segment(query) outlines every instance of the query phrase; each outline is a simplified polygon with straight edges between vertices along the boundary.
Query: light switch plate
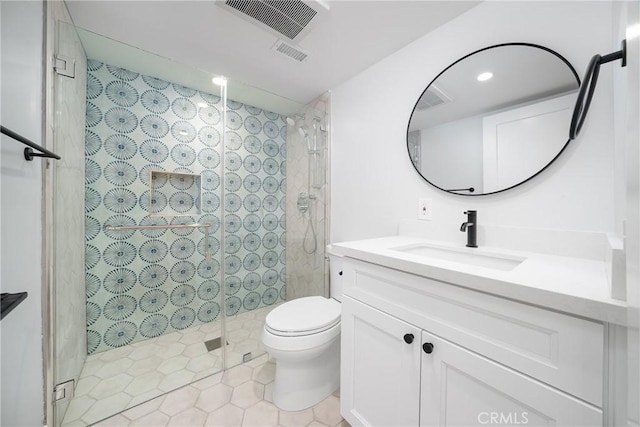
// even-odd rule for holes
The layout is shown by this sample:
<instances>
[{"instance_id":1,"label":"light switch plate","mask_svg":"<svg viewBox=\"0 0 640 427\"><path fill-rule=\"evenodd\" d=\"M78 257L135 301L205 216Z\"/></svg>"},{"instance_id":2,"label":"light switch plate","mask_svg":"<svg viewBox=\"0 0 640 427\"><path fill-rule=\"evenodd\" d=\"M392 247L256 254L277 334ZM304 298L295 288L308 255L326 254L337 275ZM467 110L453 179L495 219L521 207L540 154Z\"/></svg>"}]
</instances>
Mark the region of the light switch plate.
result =
<instances>
[{"instance_id":1,"label":"light switch plate","mask_svg":"<svg viewBox=\"0 0 640 427\"><path fill-rule=\"evenodd\" d=\"M432 214L433 204L431 199L420 198L418 202L418 220L432 220Z\"/></svg>"}]
</instances>

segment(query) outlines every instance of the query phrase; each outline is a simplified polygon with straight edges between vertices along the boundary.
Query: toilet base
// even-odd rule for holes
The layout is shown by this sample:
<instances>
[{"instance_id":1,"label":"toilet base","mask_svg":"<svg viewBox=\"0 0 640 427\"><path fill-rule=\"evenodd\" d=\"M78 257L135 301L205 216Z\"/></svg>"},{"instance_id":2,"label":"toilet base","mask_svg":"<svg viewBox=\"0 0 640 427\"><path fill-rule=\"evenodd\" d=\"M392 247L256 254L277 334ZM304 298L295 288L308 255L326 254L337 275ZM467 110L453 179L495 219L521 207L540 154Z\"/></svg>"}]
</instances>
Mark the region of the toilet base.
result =
<instances>
[{"instance_id":1,"label":"toilet base","mask_svg":"<svg viewBox=\"0 0 640 427\"><path fill-rule=\"evenodd\" d=\"M313 359L300 362L282 362L276 358L276 371L272 399L274 404L279 408L286 411L299 411L313 406L320 402L337 390L340 384L340 339L336 339L320 356Z\"/></svg>"}]
</instances>

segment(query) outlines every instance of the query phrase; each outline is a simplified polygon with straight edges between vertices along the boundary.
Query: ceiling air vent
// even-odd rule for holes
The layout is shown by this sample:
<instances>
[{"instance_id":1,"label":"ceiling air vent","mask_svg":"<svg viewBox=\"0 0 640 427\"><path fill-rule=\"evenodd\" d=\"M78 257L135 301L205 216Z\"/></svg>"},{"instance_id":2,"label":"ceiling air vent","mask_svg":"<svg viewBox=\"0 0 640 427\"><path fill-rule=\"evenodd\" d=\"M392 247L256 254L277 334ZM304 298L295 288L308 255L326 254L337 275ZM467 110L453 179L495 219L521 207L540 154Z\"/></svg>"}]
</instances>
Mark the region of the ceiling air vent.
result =
<instances>
[{"instance_id":1,"label":"ceiling air vent","mask_svg":"<svg viewBox=\"0 0 640 427\"><path fill-rule=\"evenodd\" d=\"M261 27L277 35L283 36L292 41L298 41L306 35L328 11L328 6L317 0L225 0L216 2L216 4L228 11Z\"/></svg>"},{"instance_id":2,"label":"ceiling air vent","mask_svg":"<svg viewBox=\"0 0 640 427\"><path fill-rule=\"evenodd\" d=\"M289 57L299 62L303 61L308 57L308 53L304 52L298 47L293 46L289 44L282 40L278 40L274 45L272 49Z\"/></svg>"},{"instance_id":3,"label":"ceiling air vent","mask_svg":"<svg viewBox=\"0 0 640 427\"><path fill-rule=\"evenodd\" d=\"M448 96L441 90L437 86L431 85L421 97L418 102L416 106L417 110L423 110L437 106L446 103L450 102L453 100Z\"/></svg>"}]
</instances>

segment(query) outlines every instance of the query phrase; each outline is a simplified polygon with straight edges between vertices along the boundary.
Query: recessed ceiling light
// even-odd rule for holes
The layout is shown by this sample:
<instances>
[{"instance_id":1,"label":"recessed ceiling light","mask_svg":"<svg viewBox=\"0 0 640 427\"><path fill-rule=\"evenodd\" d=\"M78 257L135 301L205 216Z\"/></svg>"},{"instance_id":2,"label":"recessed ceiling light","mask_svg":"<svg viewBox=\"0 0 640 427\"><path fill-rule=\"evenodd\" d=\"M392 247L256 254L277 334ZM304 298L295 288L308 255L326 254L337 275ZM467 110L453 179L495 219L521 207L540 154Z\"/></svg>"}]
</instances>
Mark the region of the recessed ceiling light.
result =
<instances>
[{"instance_id":1,"label":"recessed ceiling light","mask_svg":"<svg viewBox=\"0 0 640 427\"><path fill-rule=\"evenodd\" d=\"M222 86L226 85L226 78L221 76L220 77L216 77L212 78L212 81L215 85Z\"/></svg>"},{"instance_id":2,"label":"recessed ceiling light","mask_svg":"<svg viewBox=\"0 0 640 427\"><path fill-rule=\"evenodd\" d=\"M483 72L477 76L477 80L480 81L486 81L492 78L493 77L493 73L489 72Z\"/></svg>"}]
</instances>

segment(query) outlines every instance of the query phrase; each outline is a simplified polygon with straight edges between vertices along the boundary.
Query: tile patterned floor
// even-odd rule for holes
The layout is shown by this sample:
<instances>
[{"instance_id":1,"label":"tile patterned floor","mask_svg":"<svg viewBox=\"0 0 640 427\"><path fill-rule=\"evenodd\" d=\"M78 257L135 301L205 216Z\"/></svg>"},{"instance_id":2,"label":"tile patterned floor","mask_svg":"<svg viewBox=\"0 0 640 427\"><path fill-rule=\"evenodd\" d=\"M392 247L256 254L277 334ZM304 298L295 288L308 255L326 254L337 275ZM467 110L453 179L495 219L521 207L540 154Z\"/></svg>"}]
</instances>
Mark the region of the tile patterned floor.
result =
<instances>
[{"instance_id":1,"label":"tile patterned floor","mask_svg":"<svg viewBox=\"0 0 640 427\"><path fill-rule=\"evenodd\" d=\"M279 410L271 401L275 364L266 354L247 363L198 381L130 409L96 424L100 427L115 426L151 426L158 427L171 426L194 427L212 426L229 427L239 426L350 427L340 416L339 392L335 393L313 407L302 411L292 412Z\"/></svg>"},{"instance_id":2,"label":"tile patterned floor","mask_svg":"<svg viewBox=\"0 0 640 427\"><path fill-rule=\"evenodd\" d=\"M65 415L63 426L87 426L186 385L210 376L222 370L221 349L208 352L203 342L220 337L221 321L216 321L127 346L91 355L87 359L75 390L75 395ZM264 353L261 341L261 333L265 317L276 306L270 306L231 317L226 320L227 358L227 367L239 365L244 354L250 352L254 358Z\"/></svg>"}]
</instances>

